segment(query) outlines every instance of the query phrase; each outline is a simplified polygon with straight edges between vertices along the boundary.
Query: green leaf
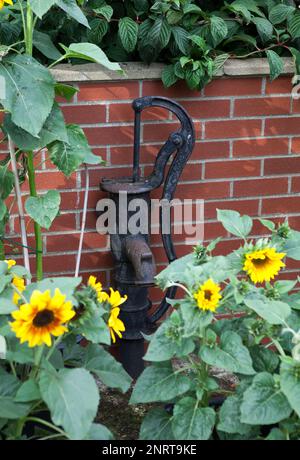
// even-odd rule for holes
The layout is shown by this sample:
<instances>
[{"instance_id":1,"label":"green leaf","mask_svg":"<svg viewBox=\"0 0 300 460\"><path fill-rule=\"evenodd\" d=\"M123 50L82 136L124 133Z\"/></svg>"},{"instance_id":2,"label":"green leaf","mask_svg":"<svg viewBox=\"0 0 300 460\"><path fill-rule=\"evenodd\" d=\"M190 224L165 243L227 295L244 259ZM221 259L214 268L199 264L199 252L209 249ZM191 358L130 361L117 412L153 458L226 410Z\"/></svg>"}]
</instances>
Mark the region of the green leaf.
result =
<instances>
[{"instance_id":1,"label":"green leaf","mask_svg":"<svg viewBox=\"0 0 300 460\"><path fill-rule=\"evenodd\" d=\"M18 339L14 337L12 338L8 338L8 348L6 358L11 361L14 362L21 364L30 364L34 362L34 354L33 349L28 347L27 343L21 344L20 345L19 339Z\"/></svg>"},{"instance_id":2,"label":"green leaf","mask_svg":"<svg viewBox=\"0 0 300 460\"><path fill-rule=\"evenodd\" d=\"M13 189L14 185L14 177L13 173L9 170L7 166L0 166L0 200L4 200L9 196Z\"/></svg>"},{"instance_id":3,"label":"green leaf","mask_svg":"<svg viewBox=\"0 0 300 460\"><path fill-rule=\"evenodd\" d=\"M47 12L56 2L56 0L31 0L30 3L32 10L41 20L42 18Z\"/></svg>"},{"instance_id":4,"label":"green leaf","mask_svg":"<svg viewBox=\"0 0 300 460\"><path fill-rule=\"evenodd\" d=\"M269 230L272 231L274 231L276 226L274 222L266 219L259 218L258 220L259 220L261 224Z\"/></svg>"},{"instance_id":5,"label":"green leaf","mask_svg":"<svg viewBox=\"0 0 300 460\"><path fill-rule=\"evenodd\" d=\"M274 287L279 293L281 295L285 294L292 290L296 285L297 284L297 280L279 280L281 281L277 281L274 283Z\"/></svg>"},{"instance_id":6,"label":"green leaf","mask_svg":"<svg viewBox=\"0 0 300 460\"><path fill-rule=\"evenodd\" d=\"M92 373L97 375L102 382L106 385L111 388L117 388L124 393L126 393L130 387L131 381L130 377L119 362L115 360L111 354L104 350L104 348L98 345L90 344L85 350L85 356L84 367Z\"/></svg>"},{"instance_id":7,"label":"green leaf","mask_svg":"<svg viewBox=\"0 0 300 460\"><path fill-rule=\"evenodd\" d=\"M222 54L217 56L216 57L213 62L213 75L216 75L220 69L222 69L226 61L229 59L230 55L226 53Z\"/></svg>"},{"instance_id":8,"label":"green leaf","mask_svg":"<svg viewBox=\"0 0 300 460\"><path fill-rule=\"evenodd\" d=\"M61 45L65 52L65 58L68 59L73 58L80 59L93 62L100 64L109 69L112 70L123 72L121 68L118 63L111 62L108 58L106 54L102 51L100 47L92 43L87 43L81 42L83 43L74 43L67 47Z\"/></svg>"},{"instance_id":9,"label":"green leaf","mask_svg":"<svg viewBox=\"0 0 300 460\"><path fill-rule=\"evenodd\" d=\"M194 336L199 337L203 329L207 327L213 320L213 313L209 311L202 311L194 305L189 301L185 302L183 300L180 304L180 309L184 325L183 336L188 337Z\"/></svg>"},{"instance_id":10,"label":"green leaf","mask_svg":"<svg viewBox=\"0 0 300 460\"><path fill-rule=\"evenodd\" d=\"M270 80L272 81L279 76L282 72L284 68L284 66L283 62L281 58L275 51L271 50L267 50L266 53L268 59L270 70Z\"/></svg>"},{"instance_id":11,"label":"green leaf","mask_svg":"<svg viewBox=\"0 0 300 460\"><path fill-rule=\"evenodd\" d=\"M0 335L0 360L6 359L7 348L6 341L6 340L4 336Z\"/></svg>"},{"instance_id":12,"label":"green leaf","mask_svg":"<svg viewBox=\"0 0 300 460\"><path fill-rule=\"evenodd\" d=\"M135 49L137 41L138 33L138 24L132 19L128 17L124 17L119 20L119 22L118 31L121 42L123 46L127 52L131 52Z\"/></svg>"},{"instance_id":13,"label":"green leaf","mask_svg":"<svg viewBox=\"0 0 300 460\"><path fill-rule=\"evenodd\" d=\"M35 30L33 34L33 43L34 45L43 55L52 60L57 60L62 56L61 54L55 46L52 41L49 35L46 34L39 31Z\"/></svg>"},{"instance_id":14,"label":"green leaf","mask_svg":"<svg viewBox=\"0 0 300 460\"><path fill-rule=\"evenodd\" d=\"M60 289L60 290L67 298L67 300L72 300L72 296L76 288L80 285L82 281L82 277L74 277L68 276L70 277L64 276L66 277L60 277L46 278L41 281L29 284L24 292L25 297L29 299L33 291L37 289L43 292L49 289L53 297L56 288Z\"/></svg>"},{"instance_id":15,"label":"green leaf","mask_svg":"<svg viewBox=\"0 0 300 460\"><path fill-rule=\"evenodd\" d=\"M171 426L172 418L167 411L161 408L155 408L148 411L143 421L140 429L140 433L139 440L175 440L174 435Z\"/></svg>"},{"instance_id":16,"label":"green leaf","mask_svg":"<svg viewBox=\"0 0 300 460\"><path fill-rule=\"evenodd\" d=\"M288 24L288 30L291 35L293 39L299 38L300 36L300 12L296 10L293 16L290 17Z\"/></svg>"},{"instance_id":17,"label":"green leaf","mask_svg":"<svg viewBox=\"0 0 300 460\"><path fill-rule=\"evenodd\" d=\"M253 369L251 356L247 348L243 346L242 341L239 335L232 331L226 331L221 336L219 346L216 345L212 347L205 345L203 345L200 349L199 357L207 364L218 367L225 370L246 375L251 375L255 374L255 370Z\"/></svg>"},{"instance_id":18,"label":"green leaf","mask_svg":"<svg viewBox=\"0 0 300 460\"><path fill-rule=\"evenodd\" d=\"M180 357L185 356L193 351L195 346L194 341L190 338L184 338L176 339L171 336L173 329L177 329L172 325L172 320L174 317L174 313L178 312L173 312L171 316L166 320L162 324L154 334L151 339L147 352L144 358L147 361L161 362L169 360L175 356Z\"/></svg>"},{"instance_id":19,"label":"green leaf","mask_svg":"<svg viewBox=\"0 0 300 460\"><path fill-rule=\"evenodd\" d=\"M190 379L178 372L174 372L171 363L167 362L167 363L152 365L146 368L138 379L133 390L130 401L131 404L140 403L147 403L157 401L168 401L174 399L174 398L187 392L190 388Z\"/></svg>"},{"instance_id":20,"label":"green leaf","mask_svg":"<svg viewBox=\"0 0 300 460\"><path fill-rule=\"evenodd\" d=\"M173 27L171 31L174 38L175 42L179 49L184 55L188 54L190 47L189 34L184 28L177 26Z\"/></svg>"},{"instance_id":21,"label":"green leaf","mask_svg":"<svg viewBox=\"0 0 300 460\"><path fill-rule=\"evenodd\" d=\"M285 253L286 251L287 256L295 260L300 260L300 232L293 231L289 237L287 241L286 239L283 249Z\"/></svg>"},{"instance_id":22,"label":"green leaf","mask_svg":"<svg viewBox=\"0 0 300 460\"><path fill-rule=\"evenodd\" d=\"M22 383L16 394L15 401L18 402L29 402L33 401L38 400L42 397L40 393L39 388L35 380L31 379L30 379Z\"/></svg>"},{"instance_id":23,"label":"green leaf","mask_svg":"<svg viewBox=\"0 0 300 460\"><path fill-rule=\"evenodd\" d=\"M227 433L233 433L248 434L252 427L246 424L241 423L240 419L241 415L240 410L241 400L240 396L235 395L230 397L226 398L220 409L219 414L219 423L217 427L219 431L220 430Z\"/></svg>"},{"instance_id":24,"label":"green leaf","mask_svg":"<svg viewBox=\"0 0 300 460\"><path fill-rule=\"evenodd\" d=\"M197 400L191 397L186 397L182 399L175 405L172 424L172 430L177 440L208 440L211 435L215 421L215 411L211 408L199 408Z\"/></svg>"},{"instance_id":25,"label":"green leaf","mask_svg":"<svg viewBox=\"0 0 300 460\"><path fill-rule=\"evenodd\" d=\"M291 414L292 410L285 396L275 383L273 376L269 373L263 372L255 376L251 385L245 392L243 397L243 401L241 405L241 422L256 425L264 424L264 425L277 423L286 418Z\"/></svg>"},{"instance_id":26,"label":"green leaf","mask_svg":"<svg viewBox=\"0 0 300 460\"><path fill-rule=\"evenodd\" d=\"M109 30L109 26L108 22L104 19L98 18L94 18L94 19L90 21L90 30L88 30L87 37L88 41L97 44L99 44L108 31Z\"/></svg>"},{"instance_id":27,"label":"green leaf","mask_svg":"<svg viewBox=\"0 0 300 460\"><path fill-rule=\"evenodd\" d=\"M95 312L87 318L80 324L80 328L78 328L78 333L80 333L88 340L95 344L102 343L108 345L110 345L111 342L109 329L106 323L103 319L98 312Z\"/></svg>"},{"instance_id":28,"label":"green leaf","mask_svg":"<svg viewBox=\"0 0 300 460\"><path fill-rule=\"evenodd\" d=\"M292 408L293 408L300 418L300 363L289 358L282 361L280 372L280 383L282 392L283 392Z\"/></svg>"},{"instance_id":29,"label":"green leaf","mask_svg":"<svg viewBox=\"0 0 300 460\"><path fill-rule=\"evenodd\" d=\"M23 404L13 401L17 390L20 385L20 381L12 375L6 372L0 367L0 419L6 419L13 420L21 418L27 415L31 405Z\"/></svg>"},{"instance_id":30,"label":"green leaf","mask_svg":"<svg viewBox=\"0 0 300 460\"><path fill-rule=\"evenodd\" d=\"M87 435L92 427L92 423L96 415L99 402L99 394L97 386L93 378L89 372L81 368L75 369L62 369L57 372L53 369L49 370L43 369L40 374L39 385L42 397L50 410L53 422L58 426L62 426L68 435L70 439L77 440L84 439Z\"/></svg>"},{"instance_id":31,"label":"green leaf","mask_svg":"<svg viewBox=\"0 0 300 460\"><path fill-rule=\"evenodd\" d=\"M273 351L269 349L263 347L259 345L249 347L249 349L253 364L253 368L254 368L256 372L265 372L274 373L279 365L279 359L277 354Z\"/></svg>"},{"instance_id":32,"label":"green leaf","mask_svg":"<svg viewBox=\"0 0 300 460\"><path fill-rule=\"evenodd\" d=\"M249 294L244 298L244 302L247 307L253 310L261 317L270 323L275 325L279 324L283 324L287 317L291 314L291 310L290 306L286 303L280 301L276 301L256 294Z\"/></svg>"},{"instance_id":33,"label":"green leaf","mask_svg":"<svg viewBox=\"0 0 300 460\"><path fill-rule=\"evenodd\" d=\"M71 124L66 126L68 139L68 143L60 141L55 141L48 146L48 149L51 161L57 166L59 170L63 172L66 176L70 176L82 163L95 164L101 164L102 160L101 158L93 154L89 146L83 131L78 125Z\"/></svg>"},{"instance_id":34,"label":"green leaf","mask_svg":"<svg viewBox=\"0 0 300 460\"><path fill-rule=\"evenodd\" d=\"M273 27L272 23L268 20L264 18L260 18L256 17L257 18L252 18L252 22L256 25L257 31L263 43L265 43L271 40L272 39L273 31Z\"/></svg>"},{"instance_id":35,"label":"green leaf","mask_svg":"<svg viewBox=\"0 0 300 460\"><path fill-rule=\"evenodd\" d=\"M294 12L295 12L295 8L293 6L282 4L278 4L271 8L271 9L269 13L269 19L274 26L283 22Z\"/></svg>"},{"instance_id":36,"label":"green leaf","mask_svg":"<svg viewBox=\"0 0 300 460\"><path fill-rule=\"evenodd\" d=\"M87 440L92 440L96 441L103 440L113 440L113 436L111 432L104 425L97 423L93 423L88 433L84 439Z\"/></svg>"},{"instance_id":37,"label":"green leaf","mask_svg":"<svg viewBox=\"0 0 300 460\"><path fill-rule=\"evenodd\" d=\"M94 11L96 13L99 15L101 15L107 20L105 21L110 21L110 20L113 15L113 8L109 5L105 5L98 8L95 8Z\"/></svg>"},{"instance_id":38,"label":"green leaf","mask_svg":"<svg viewBox=\"0 0 300 460\"><path fill-rule=\"evenodd\" d=\"M71 17L77 21L79 23L87 27L89 27L88 21L82 11L77 4L76 0L55 0L56 5L59 7L64 11Z\"/></svg>"},{"instance_id":39,"label":"green leaf","mask_svg":"<svg viewBox=\"0 0 300 460\"><path fill-rule=\"evenodd\" d=\"M227 25L225 21L221 17L215 16L211 16L210 21L210 29L213 41L213 46L216 47L226 38L228 31Z\"/></svg>"},{"instance_id":40,"label":"green leaf","mask_svg":"<svg viewBox=\"0 0 300 460\"><path fill-rule=\"evenodd\" d=\"M232 234L239 237L244 238L251 232L252 226L252 220L248 215L241 216L237 211L217 209L217 218L222 224L225 229Z\"/></svg>"},{"instance_id":41,"label":"green leaf","mask_svg":"<svg viewBox=\"0 0 300 460\"><path fill-rule=\"evenodd\" d=\"M43 228L49 229L53 221L58 214L61 199L58 191L54 190L49 190L45 195L38 197L28 197L25 203L25 208L28 215Z\"/></svg>"},{"instance_id":42,"label":"green leaf","mask_svg":"<svg viewBox=\"0 0 300 460\"><path fill-rule=\"evenodd\" d=\"M172 65L165 66L162 72L161 79L162 77L162 81L165 87L169 87L176 83L178 79L178 78L175 74L174 69L174 65L170 64Z\"/></svg>"},{"instance_id":43,"label":"green leaf","mask_svg":"<svg viewBox=\"0 0 300 460\"><path fill-rule=\"evenodd\" d=\"M26 150L35 150L40 149L52 142L58 140L65 142L68 142L68 138L64 118L62 112L57 103L54 103L52 110L47 118L43 127L39 134L39 137L35 137L25 131L13 123L10 114L5 114L3 126L5 131L12 139L18 148Z\"/></svg>"},{"instance_id":44,"label":"green leaf","mask_svg":"<svg viewBox=\"0 0 300 460\"><path fill-rule=\"evenodd\" d=\"M6 83L6 90L5 98L0 100L1 103L6 110L11 113L12 120L15 124L34 136L38 136L53 106L54 98L54 80L49 70L36 61L35 59L27 55L13 55L4 58L0 63L0 76L4 78Z\"/></svg>"},{"instance_id":45,"label":"green leaf","mask_svg":"<svg viewBox=\"0 0 300 460\"><path fill-rule=\"evenodd\" d=\"M286 435L278 428L272 428L270 432L266 438L264 439L269 440L275 441L282 440L287 440L286 437Z\"/></svg>"},{"instance_id":46,"label":"green leaf","mask_svg":"<svg viewBox=\"0 0 300 460\"><path fill-rule=\"evenodd\" d=\"M66 84L60 83L56 83L55 86L55 92L56 96L60 96L64 98L68 101L71 101L73 97L78 91L78 89L72 86Z\"/></svg>"}]
</instances>

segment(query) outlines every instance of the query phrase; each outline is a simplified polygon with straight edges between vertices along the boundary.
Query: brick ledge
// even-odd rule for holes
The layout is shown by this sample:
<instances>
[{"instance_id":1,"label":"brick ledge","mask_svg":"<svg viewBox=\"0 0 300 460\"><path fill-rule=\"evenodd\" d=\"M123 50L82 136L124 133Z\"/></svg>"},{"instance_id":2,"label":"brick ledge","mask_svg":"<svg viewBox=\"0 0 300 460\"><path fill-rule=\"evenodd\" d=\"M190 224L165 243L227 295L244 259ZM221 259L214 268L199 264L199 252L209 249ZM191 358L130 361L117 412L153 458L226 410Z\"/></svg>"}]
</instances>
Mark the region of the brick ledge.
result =
<instances>
[{"instance_id":1,"label":"brick ledge","mask_svg":"<svg viewBox=\"0 0 300 460\"><path fill-rule=\"evenodd\" d=\"M105 81L136 80L147 80L160 79L162 70L165 64L155 63L149 66L141 62L129 62L120 64L126 74L121 76L118 72L110 71L97 64L72 65L68 64L58 66L51 71L56 80L62 82ZM219 72L217 77L228 76L236 77L241 76L262 76L269 75L269 66L266 58L254 58L244 60L232 59L227 61L224 66ZM292 75L294 72L294 63L292 58L283 58L284 64L284 68L283 75Z\"/></svg>"}]
</instances>

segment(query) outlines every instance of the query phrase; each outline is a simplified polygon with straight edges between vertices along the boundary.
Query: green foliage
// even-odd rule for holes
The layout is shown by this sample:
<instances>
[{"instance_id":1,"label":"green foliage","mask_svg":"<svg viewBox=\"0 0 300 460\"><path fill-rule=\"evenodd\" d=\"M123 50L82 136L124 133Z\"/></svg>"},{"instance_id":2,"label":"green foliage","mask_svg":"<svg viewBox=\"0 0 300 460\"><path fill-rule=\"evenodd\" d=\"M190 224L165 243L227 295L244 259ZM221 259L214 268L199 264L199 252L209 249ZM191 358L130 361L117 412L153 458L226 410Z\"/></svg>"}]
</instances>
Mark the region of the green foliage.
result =
<instances>
[{"instance_id":1,"label":"green foliage","mask_svg":"<svg viewBox=\"0 0 300 460\"><path fill-rule=\"evenodd\" d=\"M120 2L108 2L102 1L83 1L83 10L87 16L90 30L86 30L86 24L82 25L78 16L73 15L74 21L65 18L60 20L60 27L56 28L50 11L44 16L39 26L42 31L50 30L55 44L70 41L83 42L87 40L102 47L110 59L118 61L141 60L148 63L155 61L167 63L169 69L163 71L162 80L167 87L179 80L185 80L190 89L200 89L207 84L228 58L267 57L270 65L270 79L276 78L283 70L282 57L290 55L297 39L300 35L300 12L288 2L277 0L270 2L235 0L199 3L195 0L175 1L129 0L120 6ZM67 2L48 0L63 9L62 4ZM48 5L41 6L38 0L38 9L47 10ZM196 42L190 38L194 36L199 38ZM182 57L188 63L182 66Z\"/></svg>"},{"instance_id":2,"label":"green foliage","mask_svg":"<svg viewBox=\"0 0 300 460\"><path fill-rule=\"evenodd\" d=\"M144 358L151 363L138 379L132 394L130 403L172 402L172 409L166 410L164 405L151 410L143 421L140 432L140 439L180 440L229 439L235 440L264 439L300 439L299 397L300 391L300 335L299 292L294 292L298 280L273 280L279 273L279 267L269 281L268 269L264 273L264 282L257 283L245 265L245 260L254 260L254 269L259 270L265 265L259 257L262 251L272 249L282 257L286 247L293 247L295 254L299 248L298 234L288 227L288 223L277 225L270 221L262 220L261 224L271 232L270 237L253 241L248 239L253 223L249 216L242 216L236 211L218 210L218 218L226 230L242 239L240 248L225 256L213 256L213 250L220 239L207 246L198 244L192 253L174 261L156 277L157 284L164 289L177 286L183 297L170 301L174 311L149 339L148 350ZM226 385L218 378L218 373L230 375L235 383ZM241 1L233 4L242 14L246 14ZM213 401L217 394L222 401L214 408ZM215 303L212 298L219 292L222 297ZM227 319L219 319L218 313L227 313ZM250 6L256 6L254 2L246 3ZM235 310L239 312L239 316L234 315ZM267 429L266 425L276 425Z\"/></svg>"}]
</instances>

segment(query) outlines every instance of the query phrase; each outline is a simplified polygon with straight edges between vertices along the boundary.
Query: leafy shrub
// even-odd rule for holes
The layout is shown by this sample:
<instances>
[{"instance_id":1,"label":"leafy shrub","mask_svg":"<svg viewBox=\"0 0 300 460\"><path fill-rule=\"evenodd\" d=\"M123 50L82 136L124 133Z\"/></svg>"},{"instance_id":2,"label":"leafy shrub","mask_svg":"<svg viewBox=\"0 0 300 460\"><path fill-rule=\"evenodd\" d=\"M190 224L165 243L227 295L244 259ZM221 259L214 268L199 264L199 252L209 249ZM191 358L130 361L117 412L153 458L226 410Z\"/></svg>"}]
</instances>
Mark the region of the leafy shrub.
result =
<instances>
[{"instance_id":1,"label":"leafy shrub","mask_svg":"<svg viewBox=\"0 0 300 460\"><path fill-rule=\"evenodd\" d=\"M178 286L184 294L183 298L170 301L174 308L173 312L162 324L151 338L145 358L150 364L138 379L131 397L131 404L161 402L169 406L152 408L141 425L140 439L181 440L232 439L300 439L300 292L294 291L297 281L287 280L272 281L284 266L284 257L300 260L300 233L290 229L285 222L277 227L270 221L260 220L272 233L269 238L263 238L254 242L247 239L252 227L252 219L234 211L218 210L218 218L229 233L244 239L244 244L237 250L226 256L213 256L212 252L218 240L206 247L198 246L193 253L173 262L157 276L157 284L165 289L171 286ZM224 388L216 376L216 367L234 376L236 384ZM214 395L219 397L218 405L214 404Z\"/></svg>"},{"instance_id":2,"label":"leafy shrub","mask_svg":"<svg viewBox=\"0 0 300 460\"><path fill-rule=\"evenodd\" d=\"M147 63L158 61L170 64L163 71L162 79L165 85L170 86L178 80L185 80L191 89L200 89L208 83L228 58L267 57L269 62L271 79L276 78L283 70L282 57L292 55L295 60L298 74L300 65L299 43L300 33L300 12L291 0L236 0L207 2L194 0L164 0L160 1L146 0L107 1L103 0L80 0L78 2L87 18L90 29L85 28L85 21L78 11L70 16L54 14L53 9L38 22L35 43L40 59L56 59L59 52L59 43L90 42L101 46L110 59L119 62L141 60ZM10 44L17 41L20 33L21 18L17 11L8 23L4 14L0 18L0 35L3 44ZM56 4L68 11L65 0L56 0Z\"/></svg>"}]
</instances>

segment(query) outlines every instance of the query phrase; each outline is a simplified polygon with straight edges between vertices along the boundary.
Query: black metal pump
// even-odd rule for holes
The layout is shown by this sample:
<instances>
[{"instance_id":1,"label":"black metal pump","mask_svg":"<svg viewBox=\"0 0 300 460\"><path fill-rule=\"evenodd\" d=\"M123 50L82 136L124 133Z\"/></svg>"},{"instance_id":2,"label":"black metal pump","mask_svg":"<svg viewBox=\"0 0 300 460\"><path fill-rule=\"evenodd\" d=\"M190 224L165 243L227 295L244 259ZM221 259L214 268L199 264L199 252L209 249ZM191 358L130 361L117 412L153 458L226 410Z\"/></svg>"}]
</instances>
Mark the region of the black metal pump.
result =
<instances>
[{"instance_id":1,"label":"black metal pump","mask_svg":"<svg viewBox=\"0 0 300 460\"><path fill-rule=\"evenodd\" d=\"M144 341L143 335L154 332L156 322L162 317L169 307L166 298L175 298L176 288L170 288L167 292L158 308L151 315L147 314L152 305L148 297L148 288L154 284L155 264L152 252L149 246L149 233L140 232L134 233L128 231L124 233L120 228L125 226L123 219L129 220L133 214L134 204L133 200L138 198L145 204L145 208L149 218L150 208L150 193L164 182L162 199L170 202L173 198L178 181L193 149L195 138L193 122L183 107L174 101L164 97L153 96L134 99L132 106L135 113L134 138L133 169L132 177L117 179L109 179L103 178L100 184L101 189L109 193L109 197L114 201L117 210L115 227L116 231L111 234L111 249L115 262L115 287L123 294L128 296L127 301L121 305L120 319L124 322L126 329L119 344L120 360L129 374L135 379L143 370ZM150 107L162 107L174 113L180 122L180 129L171 134L157 155L152 173L148 177L140 178L140 140L141 114L144 109ZM166 233L162 232L162 210L160 207L160 231L165 251L169 262L173 261L176 257L171 235L171 231ZM174 153L166 178L165 172L168 161Z\"/></svg>"}]
</instances>

